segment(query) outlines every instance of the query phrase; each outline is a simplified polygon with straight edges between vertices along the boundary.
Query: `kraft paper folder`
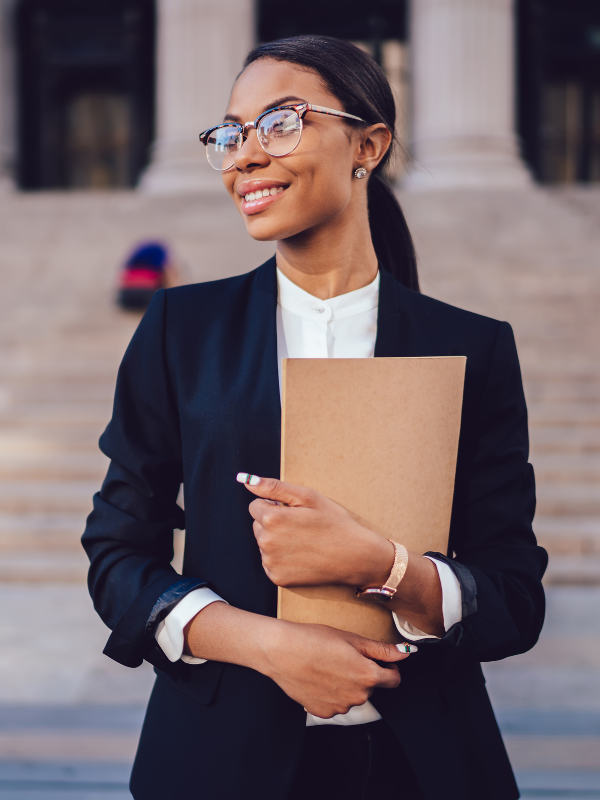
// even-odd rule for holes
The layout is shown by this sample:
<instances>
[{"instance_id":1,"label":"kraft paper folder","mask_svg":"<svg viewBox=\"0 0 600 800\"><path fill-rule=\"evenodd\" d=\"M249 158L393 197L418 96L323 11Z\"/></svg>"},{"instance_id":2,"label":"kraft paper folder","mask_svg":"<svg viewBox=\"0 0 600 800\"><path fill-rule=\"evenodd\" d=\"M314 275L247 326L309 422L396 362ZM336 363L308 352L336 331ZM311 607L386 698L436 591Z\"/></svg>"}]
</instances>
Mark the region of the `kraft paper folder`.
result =
<instances>
[{"instance_id":1,"label":"kraft paper folder","mask_svg":"<svg viewBox=\"0 0 600 800\"><path fill-rule=\"evenodd\" d=\"M461 416L466 357L435 357L427 358L329 359L283 359L281 479L313 488L344 506L364 525L420 554L428 551L447 552ZM356 599L350 586L321 586L278 589L278 617L290 621L325 624L381 641L396 642L400 640L389 609Z\"/></svg>"}]
</instances>

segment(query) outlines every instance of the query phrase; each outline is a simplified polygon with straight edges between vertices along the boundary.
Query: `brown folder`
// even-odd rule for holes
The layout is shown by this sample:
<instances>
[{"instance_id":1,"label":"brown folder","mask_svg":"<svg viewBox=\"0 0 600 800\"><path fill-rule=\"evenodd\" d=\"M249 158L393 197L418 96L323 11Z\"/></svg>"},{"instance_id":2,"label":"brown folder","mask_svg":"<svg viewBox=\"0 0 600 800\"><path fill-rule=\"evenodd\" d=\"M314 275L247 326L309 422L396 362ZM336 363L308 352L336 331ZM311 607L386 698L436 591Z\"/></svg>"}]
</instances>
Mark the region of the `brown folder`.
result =
<instances>
[{"instance_id":1,"label":"brown folder","mask_svg":"<svg viewBox=\"0 0 600 800\"><path fill-rule=\"evenodd\" d=\"M447 552L460 426L466 357L434 357L426 358L322 359L284 359L283 366L281 479L315 489L344 506L367 527L421 554L427 551ZM388 608L356 599L350 586L333 586L279 588L278 617L289 621L325 624L381 641L396 642L400 640Z\"/></svg>"}]
</instances>

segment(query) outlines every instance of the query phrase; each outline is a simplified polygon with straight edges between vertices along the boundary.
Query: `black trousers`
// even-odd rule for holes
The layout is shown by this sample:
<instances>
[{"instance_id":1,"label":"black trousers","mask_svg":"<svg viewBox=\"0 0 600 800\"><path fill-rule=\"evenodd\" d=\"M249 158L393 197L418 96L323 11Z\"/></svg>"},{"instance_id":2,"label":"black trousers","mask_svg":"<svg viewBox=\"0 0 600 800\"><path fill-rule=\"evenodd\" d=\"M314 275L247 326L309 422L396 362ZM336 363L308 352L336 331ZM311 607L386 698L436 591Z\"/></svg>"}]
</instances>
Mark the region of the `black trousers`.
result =
<instances>
[{"instance_id":1,"label":"black trousers","mask_svg":"<svg viewBox=\"0 0 600 800\"><path fill-rule=\"evenodd\" d=\"M322 725L307 728L301 760L293 789L287 800L386 800L422 800L415 778L395 736L384 721L352 726Z\"/></svg>"}]
</instances>

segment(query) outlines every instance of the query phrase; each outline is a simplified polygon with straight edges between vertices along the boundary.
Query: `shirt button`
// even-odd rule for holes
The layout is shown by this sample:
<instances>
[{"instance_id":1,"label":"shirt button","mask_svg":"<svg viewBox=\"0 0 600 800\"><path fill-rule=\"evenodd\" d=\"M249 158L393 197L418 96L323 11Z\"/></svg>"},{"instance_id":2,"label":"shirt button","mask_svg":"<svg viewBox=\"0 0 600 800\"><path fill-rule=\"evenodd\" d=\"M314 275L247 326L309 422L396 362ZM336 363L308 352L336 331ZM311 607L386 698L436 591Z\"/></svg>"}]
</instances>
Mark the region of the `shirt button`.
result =
<instances>
[{"instance_id":1,"label":"shirt button","mask_svg":"<svg viewBox=\"0 0 600 800\"><path fill-rule=\"evenodd\" d=\"M318 313L323 313L325 309L322 307L315 307L313 310Z\"/></svg>"}]
</instances>

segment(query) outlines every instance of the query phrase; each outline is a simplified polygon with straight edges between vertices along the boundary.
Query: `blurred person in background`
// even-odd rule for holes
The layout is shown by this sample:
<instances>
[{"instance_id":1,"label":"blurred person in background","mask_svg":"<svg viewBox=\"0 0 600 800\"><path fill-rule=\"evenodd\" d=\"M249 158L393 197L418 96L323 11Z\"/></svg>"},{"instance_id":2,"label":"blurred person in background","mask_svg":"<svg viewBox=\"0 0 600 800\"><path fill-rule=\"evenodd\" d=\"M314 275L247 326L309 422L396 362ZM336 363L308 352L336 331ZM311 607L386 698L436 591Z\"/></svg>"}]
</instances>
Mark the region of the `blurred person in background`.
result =
<instances>
[{"instance_id":1,"label":"blurred person in background","mask_svg":"<svg viewBox=\"0 0 600 800\"><path fill-rule=\"evenodd\" d=\"M165 243L155 241L138 244L128 258L120 274L117 298L117 302L120 307L127 310L146 310L154 294L158 289L176 286L179 282L176 268L170 257L169 251Z\"/></svg>"},{"instance_id":2,"label":"blurred person in background","mask_svg":"<svg viewBox=\"0 0 600 800\"><path fill-rule=\"evenodd\" d=\"M531 531L536 499L533 472L528 462L527 413L511 326L446 305L420 294L414 250L402 211L382 177L393 151L396 110L388 82L373 59L351 44L325 37L300 36L259 46L250 53L232 91L224 121L200 135L211 165L219 172L253 239L277 241L276 255L256 270L234 278L157 292L126 353L119 372L113 417L99 444L111 463L82 540L90 559L89 586L98 613L112 630L104 653L130 668L149 660L157 673L132 774L131 789L136 800L154 800L189 795L208 798L398 798L402 800L511 800L519 794L486 691L480 663L528 651L537 641L545 615L541 580L548 558ZM401 357L467 355L467 368L449 554L409 552L406 571L388 604L404 644L396 647L323 626L276 620L277 586L340 584L381 592L397 560L395 545L355 522L346 511L313 490L279 482L280 410L278 367L283 357ZM171 567L174 527L187 530L182 576ZM185 485L185 513L176 503L181 484ZM248 489L256 496L248 510Z\"/></svg>"}]
</instances>

